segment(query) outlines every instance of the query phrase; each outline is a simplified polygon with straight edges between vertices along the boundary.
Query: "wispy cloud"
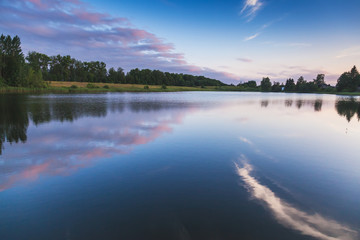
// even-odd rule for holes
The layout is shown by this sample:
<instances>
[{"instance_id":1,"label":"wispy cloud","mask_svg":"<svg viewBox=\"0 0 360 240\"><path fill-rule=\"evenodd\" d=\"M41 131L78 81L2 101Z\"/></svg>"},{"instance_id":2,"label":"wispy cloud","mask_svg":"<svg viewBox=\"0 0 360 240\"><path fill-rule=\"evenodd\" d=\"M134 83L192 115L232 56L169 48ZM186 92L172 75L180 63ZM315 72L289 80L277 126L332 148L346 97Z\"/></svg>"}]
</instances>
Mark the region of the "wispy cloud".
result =
<instances>
[{"instance_id":1,"label":"wispy cloud","mask_svg":"<svg viewBox=\"0 0 360 240\"><path fill-rule=\"evenodd\" d=\"M287 15L283 15L283 16L268 22L262 25L262 27L260 29L262 30L267 28L278 22L282 21L286 16Z\"/></svg>"},{"instance_id":2,"label":"wispy cloud","mask_svg":"<svg viewBox=\"0 0 360 240\"><path fill-rule=\"evenodd\" d=\"M253 60L248 58L237 58L236 60L243 62L249 63L254 61Z\"/></svg>"},{"instance_id":3,"label":"wispy cloud","mask_svg":"<svg viewBox=\"0 0 360 240\"><path fill-rule=\"evenodd\" d=\"M255 34L245 38L244 41L249 41L254 39L260 35L262 33L257 33Z\"/></svg>"},{"instance_id":4,"label":"wispy cloud","mask_svg":"<svg viewBox=\"0 0 360 240\"><path fill-rule=\"evenodd\" d=\"M355 46L353 47L347 48L341 51L336 57L337 58L343 58L353 56L360 56L360 46Z\"/></svg>"},{"instance_id":5,"label":"wispy cloud","mask_svg":"<svg viewBox=\"0 0 360 240\"><path fill-rule=\"evenodd\" d=\"M237 163L236 166L237 174L241 177L252 196L256 199L264 203L265 205L271 212L279 223L287 227L298 231L305 235L324 240L334 240L338 239L347 240L357 239L358 233L350 228L342 224L316 213L310 214L298 209L277 196L271 189L261 184L258 180L251 176L252 166L245 162L242 168Z\"/></svg>"},{"instance_id":6,"label":"wispy cloud","mask_svg":"<svg viewBox=\"0 0 360 240\"><path fill-rule=\"evenodd\" d=\"M245 0L244 3L244 5L241 11L240 10L240 15L244 15L247 19L248 22L252 20L256 15L258 11L262 8L263 4L263 2L259 0Z\"/></svg>"},{"instance_id":7,"label":"wispy cloud","mask_svg":"<svg viewBox=\"0 0 360 240\"><path fill-rule=\"evenodd\" d=\"M239 138L241 141L250 145L253 145L253 142L248 139L244 137L240 136Z\"/></svg>"}]
</instances>

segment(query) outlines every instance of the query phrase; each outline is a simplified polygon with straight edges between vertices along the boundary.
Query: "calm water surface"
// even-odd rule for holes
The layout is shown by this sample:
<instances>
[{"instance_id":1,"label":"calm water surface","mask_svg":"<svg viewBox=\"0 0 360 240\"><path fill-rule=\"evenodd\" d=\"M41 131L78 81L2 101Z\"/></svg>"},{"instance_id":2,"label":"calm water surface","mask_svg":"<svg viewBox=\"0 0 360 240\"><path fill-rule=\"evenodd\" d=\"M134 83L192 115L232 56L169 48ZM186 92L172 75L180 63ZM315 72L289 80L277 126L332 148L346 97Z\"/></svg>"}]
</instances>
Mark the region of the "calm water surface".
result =
<instances>
[{"instance_id":1,"label":"calm water surface","mask_svg":"<svg viewBox=\"0 0 360 240\"><path fill-rule=\"evenodd\" d=\"M360 99L330 95L196 92L173 93L68 95L0 95L0 240L37 239L107 239L141 240L182 239L360 239Z\"/></svg>"}]
</instances>

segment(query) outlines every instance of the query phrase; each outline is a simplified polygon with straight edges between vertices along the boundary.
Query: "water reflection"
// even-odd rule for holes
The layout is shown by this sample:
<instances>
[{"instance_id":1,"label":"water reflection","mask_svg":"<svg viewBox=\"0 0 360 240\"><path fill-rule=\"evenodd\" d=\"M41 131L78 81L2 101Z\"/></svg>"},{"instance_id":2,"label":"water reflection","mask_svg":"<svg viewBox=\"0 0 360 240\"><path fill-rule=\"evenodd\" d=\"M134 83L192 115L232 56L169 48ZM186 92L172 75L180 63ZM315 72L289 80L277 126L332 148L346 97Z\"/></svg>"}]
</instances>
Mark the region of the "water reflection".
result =
<instances>
[{"instance_id":1,"label":"water reflection","mask_svg":"<svg viewBox=\"0 0 360 240\"><path fill-rule=\"evenodd\" d=\"M109 157L130 152L133 146L147 143L153 141L161 135L172 131L172 125L181 123L183 117L188 113L201 106L195 101L167 101L138 97L134 97L130 100L123 97L112 98L107 95L54 95L37 97L24 95L0 95L0 155L4 154L4 147L6 142L13 143L25 143L27 139L27 133L29 125L37 127L33 133L31 141L25 145L18 146L12 145L13 150L8 152L3 161L7 168L0 168L0 191L7 189L17 182L27 179L35 179L42 174L54 175L61 174L67 174L79 168L91 165L97 159ZM260 108L276 105L280 106L301 108L305 106L311 107L318 112L322 110L323 99L278 99L260 100ZM349 122L357 113L357 118L360 119L360 102L354 98L341 98L336 101L335 106L339 115L345 117ZM256 107L257 102L250 98L246 101L235 102L237 104ZM55 127L43 128L39 126L57 122L63 123ZM102 118L102 125L98 124L97 118ZM207 103L200 107L215 105Z\"/></svg>"},{"instance_id":2,"label":"water reflection","mask_svg":"<svg viewBox=\"0 0 360 240\"><path fill-rule=\"evenodd\" d=\"M241 177L252 196L263 203L272 213L279 223L283 224L285 226L301 232L302 234L325 240L332 240L341 239L346 240L357 239L357 232L344 225L333 220L320 215L321 214L315 213L311 214L298 209L277 196L273 191L266 186L262 185L258 180L251 175L252 170L252 166L245 162L243 167L241 167L237 164L235 164L238 175Z\"/></svg>"},{"instance_id":3,"label":"water reflection","mask_svg":"<svg viewBox=\"0 0 360 240\"><path fill-rule=\"evenodd\" d=\"M262 100L261 103L261 107L265 107L265 108L269 105L269 101L267 100Z\"/></svg>"},{"instance_id":4,"label":"water reflection","mask_svg":"<svg viewBox=\"0 0 360 240\"><path fill-rule=\"evenodd\" d=\"M6 141L10 143L26 142L27 138L27 130L30 121L36 126L53 121L68 122L72 122L81 118L88 117L102 118L107 116L108 112L115 113L120 113L127 109L134 113L157 111L168 109L187 108L192 104L161 102L152 102L136 101L126 102L122 99L114 99L95 95L95 97L87 95L82 97L76 96L62 96L58 97L54 96L46 97L31 97L24 95L0 95L0 156Z\"/></svg>"},{"instance_id":5,"label":"water reflection","mask_svg":"<svg viewBox=\"0 0 360 240\"><path fill-rule=\"evenodd\" d=\"M58 99L42 98L25 99L17 97L10 102L1 100L1 144L6 140L11 143L20 141L25 142L30 119L36 126L50 122L61 122L55 127L48 127L37 128L29 142L24 145L13 145L4 156L3 164L6 168L0 168L0 191L3 191L24 180L35 180L41 175L67 175L76 170L93 164L96 160L129 153L135 146L149 143L165 133L171 132L174 124L179 124L187 113L195 109L188 104L181 104L162 102L126 102L121 99L108 99L102 98L92 101L85 98L62 98ZM99 126L97 118L106 117Z\"/></svg>"},{"instance_id":6,"label":"water reflection","mask_svg":"<svg viewBox=\"0 0 360 240\"><path fill-rule=\"evenodd\" d=\"M358 121L360 121L360 101L354 98L341 98L336 101L335 106L336 109L338 114L346 118L349 123L351 120L355 115L356 113Z\"/></svg>"},{"instance_id":7,"label":"water reflection","mask_svg":"<svg viewBox=\"0 0 360 240\"><path fill-rule=\"evenodd\" d=\"M309 106L314 108L314 111L319 112L322 110L323 100L321 99L298 99L296 100L295 101L295 106L299 109L300 109L305 106ZM286 100L280 99L275 100L271 101L267 100L261 100L260 105L265 108L269 106L269 104L274 105L280 105L284 104L286 108L287 107L292 107L293 105L294 100L292 99L284 99Z\"/></svg>"},{"instance_id":8,"label":"water reflection","mask_svg":"<svg viewBox=\"0 0 360 240\"><path fill-rule=\"evenodd\" d=\"M0 95L0 156L3 152L5 142L13 143L26 142L27 138L27 130L30 121L36 126L53 121L68 122L72 122L80 118L87 117L106 117L108 112L115 113L120 113L127 109L136 113L143 112L158 111L164 109L186 108L191 105L195 106L195 103L173 102L149 101L147 102L141 101L136 101L126 102L112 99L102 95L98 96L91 96L87 95L82 97L76 96L65 96L57 97L53 96L41 97L31 97L24 95ZM274 100L264 99L259 102L262 109L272 105L283 105L288 108L293 107L300 109L305 106L311 107L317 112L322 111L323 99L300 99L276 99ZM341 98L335 101L335 107L339 115L344 117L350 122L355 115L360 122L360 101L355 98ZM252 105L254 102L249 101L243 104Z\"/></svg>"},{"instance_id":9,"label":"water reflection","mask_svg":"<svg viewBox=\"0 0 360 240\"><path fill-rule=\"evenodd\" d=\"M291 107L293 103L293 100L291 99L286 99L285 102L285 106L287 107Z\"/></svg>"},{"instance_id":10,"label":"water reflection","mask_svg":"<svg viewBox=\"0 0 360 240\"><path fill-rule=\"evenodd\" d=\"M306 238L333 239L354 239L360 227L358 205L360 194L358 187L360 166L357 160L356 145L359 141L358 121L348 124L344 117L357 118L354 104L347 108L349 99L338 99L333 95L235 93L200 93L126 94L15 96L2 96L0 104L1 143L5 148L0 157L0 189L1 193L0 216L0 239L51 238L98 239L104 236L108 239L214 239L267 239L269 235L277 239L302 239ZM247 189L238 187L239 176L234 173L233 160L243 153L251 158L251 165L238 165L237 172ZM265 209L248 199L250 191L253 198L264 205ZM350 130L351 134L343 134L344 127ZM260 171L251 171L252 167ZM345 222L352 226L346 227Z\"/></svg>"},{"instance_id":11,"label":"water reflection","mask_svg":"<svg viewBox=\"0 0 360 240\"><path fill-rule=\"evenodd\" d=\"M11 143L25 142L27 139L27 134L26 134L29 123L27 112L27 106L22 103L26 100L24 96L16 96L10 95L8 96L0 95L0 155L2 154L3 146L4 142L7 141Z\"/></svg>"}]
</instances>

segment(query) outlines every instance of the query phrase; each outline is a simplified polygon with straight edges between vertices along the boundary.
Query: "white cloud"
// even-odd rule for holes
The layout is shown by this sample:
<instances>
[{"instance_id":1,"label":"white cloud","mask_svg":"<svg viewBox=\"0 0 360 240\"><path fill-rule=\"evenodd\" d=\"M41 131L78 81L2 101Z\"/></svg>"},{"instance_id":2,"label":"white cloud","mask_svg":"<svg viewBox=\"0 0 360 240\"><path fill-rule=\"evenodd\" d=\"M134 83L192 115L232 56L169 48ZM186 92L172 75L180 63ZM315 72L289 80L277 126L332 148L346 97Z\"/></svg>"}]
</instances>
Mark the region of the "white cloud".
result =
<instances>
[{"instance_id":1,"label":"white cloud","mask_svg":"<svg viewBox=\"0 0 360 240\"><path fill-rule=\"evenodd\" d=\"M298 231L305 235L324 240L334 240L338 239L347 240L357 239L357 232L331 219L324 217L317 213L310 214L296 208L280 198L270 189L260 183L252 176L250 174L252 170L252 166L246 163L242 168L237 164L235 164L238 175L241 177L249 191L255 199L259 200L265 204L265 205L271 212L279 223L287 227Z\"/></svg>"},{"instance_id":2,"label":"white cloud","mask_svg":"<svg viewBox=\"0 0 360 240\"><path fill-rule=\"evenodd\" d=\"M241 11L240 10L240 15L244 15L243 14L248 18L248 21L250 21L255 17L257 13L261 8L263 6L263 2L262 2L259 0L245 0L244 5Z\"/></svg>"},{"instance_id":3,"label":"white cloud","mask_svg":"<svg viewBox=\"0 0 360 240\"><path fill-rule=\"evenodd\" d=\"M245 38L244 41L247 41L252 40L259 36L260 34L261 33L257 33L255 34Z\"/></svg>"},{"instance_id":4,"label":"white cloud","mask_svg":"<svg viewBox=\"0 0 360 240\"><path fill-rule=\"evenodd\" d=\"M250 145L253 145L252 141L251 141L248 139L244 137L242 137L240 136L239 138L241 141Z\"/></svg>"}]
</instances>

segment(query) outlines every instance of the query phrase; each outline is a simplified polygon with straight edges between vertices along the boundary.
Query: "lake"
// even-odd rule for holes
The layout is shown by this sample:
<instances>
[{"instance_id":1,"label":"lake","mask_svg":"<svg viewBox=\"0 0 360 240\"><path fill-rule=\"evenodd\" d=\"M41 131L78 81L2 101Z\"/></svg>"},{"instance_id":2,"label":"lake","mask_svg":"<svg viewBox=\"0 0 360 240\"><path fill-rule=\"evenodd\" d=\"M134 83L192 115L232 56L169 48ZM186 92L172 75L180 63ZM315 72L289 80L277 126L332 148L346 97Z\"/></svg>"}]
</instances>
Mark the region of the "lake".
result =
<instances>
[{"instance_id":1,"label":"lake","mask_svg":"<svg viewBox=\"0 0 360 240\"><path fill-rule=\"evenodd\" d=\"M141 240L146 239L287 239L360 239L360 98L310 94L214 92L183 92L179 93L123 93L60 95L0 95L0 240L32 239L107 239Z\"/></svg>"}]
</instances>

